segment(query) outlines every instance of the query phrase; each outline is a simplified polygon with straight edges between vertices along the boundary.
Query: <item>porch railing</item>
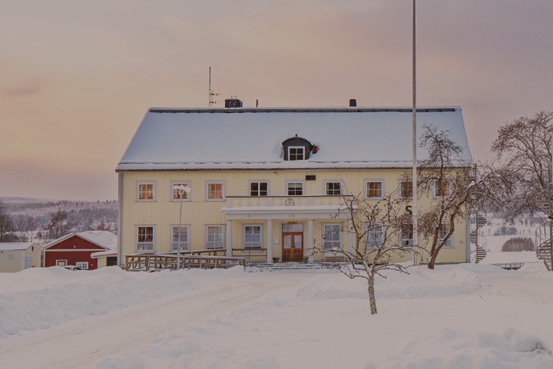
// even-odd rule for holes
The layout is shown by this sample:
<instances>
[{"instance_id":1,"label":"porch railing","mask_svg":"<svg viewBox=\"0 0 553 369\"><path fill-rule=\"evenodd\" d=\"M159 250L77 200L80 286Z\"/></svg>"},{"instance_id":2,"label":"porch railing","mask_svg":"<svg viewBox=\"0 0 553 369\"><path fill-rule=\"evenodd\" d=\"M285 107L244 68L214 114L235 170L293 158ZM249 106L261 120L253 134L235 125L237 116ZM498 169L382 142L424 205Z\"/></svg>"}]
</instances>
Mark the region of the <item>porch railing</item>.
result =
<instances>
[{"instance_id":1,"label":"porch railing","mask_svg":"<svg viewBox=\"0 0 553 369\"><path fill-rule=\"evenodd\" d=\"M261 207L284 206L336 206L343 205L345 199L354 197L351 195L321 195L309 196L306 195L302 196L226 196L226 208L241 207Z\"/></svg>"}]
</instances>

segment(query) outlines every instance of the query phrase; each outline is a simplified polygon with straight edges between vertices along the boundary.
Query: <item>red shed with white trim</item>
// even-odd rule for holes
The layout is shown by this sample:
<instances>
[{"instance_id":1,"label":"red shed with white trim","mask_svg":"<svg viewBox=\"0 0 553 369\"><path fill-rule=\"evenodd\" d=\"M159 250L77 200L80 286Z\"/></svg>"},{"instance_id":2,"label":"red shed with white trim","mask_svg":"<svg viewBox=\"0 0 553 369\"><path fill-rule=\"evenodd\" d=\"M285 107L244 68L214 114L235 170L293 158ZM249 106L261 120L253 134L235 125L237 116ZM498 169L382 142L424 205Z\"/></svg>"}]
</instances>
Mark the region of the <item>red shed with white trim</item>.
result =
<instances>
[{"instance_id":1,"label":"red shed with white trim","mask_svg":"<svg viewBox=\"0 0 553 369\"><path fill-rule=\"evenodd\" d=\"M89 232L71 233L55 240L49 243L44 246L44 267L73 265L78 266L85 270L93 270L98 268L98 260L91 257L92 253L116 249L117 241L117 236L111 232L103 231L87 231Z\"/></svg>"}]
</instances>

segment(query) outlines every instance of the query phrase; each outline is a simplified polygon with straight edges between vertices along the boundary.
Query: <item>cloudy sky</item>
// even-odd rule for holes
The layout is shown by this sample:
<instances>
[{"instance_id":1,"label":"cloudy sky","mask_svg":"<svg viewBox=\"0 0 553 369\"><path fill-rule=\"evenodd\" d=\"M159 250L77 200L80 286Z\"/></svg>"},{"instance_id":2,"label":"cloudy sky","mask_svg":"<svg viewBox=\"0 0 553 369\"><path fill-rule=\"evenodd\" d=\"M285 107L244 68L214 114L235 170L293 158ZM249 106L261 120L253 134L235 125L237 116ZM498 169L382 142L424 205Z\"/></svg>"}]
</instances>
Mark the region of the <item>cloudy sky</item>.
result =
<instances>
[{"instance_id":1,"label":"cloudy sky","mask_svg":"<svg viewBox=\"0 0 553 369\"><path fill-rule=\"evenodd\" d=\"M4 0L0 19L0 195L77 200L116 199L116 167L148 107L208 107L208 67L213 68L213 89L221 94L218 101L235 94L249 107L258 99L262 107L297 106L346 106L349 98L357 98L359 106L411 106L411 0L238 0L234 1L150 0ZM553 110L553 0L418 0L417 9L418 105L461 105L473 156L481 161L490 157L489 148L500 125L540 110Z\"/></svg>"}]
</instances>

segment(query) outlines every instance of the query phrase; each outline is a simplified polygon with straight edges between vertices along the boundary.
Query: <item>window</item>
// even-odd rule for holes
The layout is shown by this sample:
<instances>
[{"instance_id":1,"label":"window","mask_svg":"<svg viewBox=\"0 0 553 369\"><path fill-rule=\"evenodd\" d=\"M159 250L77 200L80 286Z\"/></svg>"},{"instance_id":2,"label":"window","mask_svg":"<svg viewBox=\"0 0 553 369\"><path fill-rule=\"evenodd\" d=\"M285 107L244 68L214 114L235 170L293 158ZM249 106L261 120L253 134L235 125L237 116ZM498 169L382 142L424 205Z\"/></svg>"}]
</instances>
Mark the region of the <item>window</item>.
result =
<instances>
[{"instance_id":1,"label":"window","mask_svg":"<svg viewBox=\"0 0 553 369\"><path fill-rule=\"evenodd\" d=\"M268 194L268 182L264 181L260 181L258 182L250 182L250 196L267 196Z\"/></svg>"},{"instance_id":2,"label":"window","mask_svg":"<svg viewBox=\"0 0 553 369\"><path fill-rule=\"evenodd\" d=\"M137 226L137 240L136 251L154 251L154 226Z\"/></svg>"},{"instance_id":3,"label":"window","mask_svg":"<svg viewBox=\"0 0 553 369\"><path fill-rule=\"evenodd\" d=\"M443 240L447 235L450 230L449 224L441 224L439 229L438 238L438 243L441 243ZM452 236L448 238L443 246L445 248L453 248L453 243Z\"/></svg>"},{"instance_id":4,"label":"window","mask_svg":"<svg viewBox=\"0 0 553 369\"><path fill-rule=\"evenodd\" d=\"M305 147L303 146L291 146L289 147L288 148L288 159L289 161L293 161L304 160L304 153Z\"/></svg>"},{"instance_id":5,"label":"window","mask_svg":"<svg viewBox=\"0 0 553 369\"><path fill-rule=\"evenodd\" d=\"M301 182L288 182L287 185L287 195L290 196L299 196L303 195L303 183Z\"/></svg>"},{"instance_id":6,"label":"window","mask_svg":"<svg viewBox=\"0 0 553 369\"><path fill-rule=\"evenodd\" d=\"M381 247L384 241L384 227L376 224L370 224L372 225L367 224L366 245L366 249Z\"/></svg>"},{"instance_id":7,"label":"window","mask_svg":"<svg viewBox=\"0 0 553 369\"><path fill-rule=\"evenodd\" d=\"M171 251L175 251L179 250L189 250L189 225L182 225L180 226L171 226Z\"/></svg>"},{"instance_id":8,"label":"window","mask_svg":"<svg viewBox=\"0 0 553 369\"><path fill-rule=\"evenodd\" d=\"M88 270L88 267L89 263L87 262L76 262L76 267L81 268L83 270Z\"/></svg>"},{"instance_id":9,"label":"window","mask_svg":"<svg viewBox=\"0 0 553 369\"><path fill-rule=\"evenodd\" d=\"M383 181L381 180L366 180L366 198L369 199L379 199L383 198Z\"/></svg>"},{"instance_id":10,"label":"window","mask_svg":"<svg viewBox=\"0 0 553 369\"><path fill-rule=\"evenodd\" d=\"M405 225L401 226L399 234L399 238L400 246L412 246L413 244L413 229L412 224L407 224L409 225Z\"/></svg>"},{"instance_id":11,"label":"window","mask_svg":"<svg viewBox=\"0 0 553 369\"><path fill-rule=\"evenodd\" d=\"M155 201L155 182L137 182L137 200L140 201Z\"/></svg>"},{"instance_id":12,"label":"window","mask_svg":"<svg viewBox=\"0 0 553 369\"><path fill-rule=\"evenodd\" d=\"M325 194L328 196L332 196L341 195L341 183L339 182L326 182L325 185Z\"/></svg>"},{"instance_id":13,"label":"window","mask_svg":"<svg viewBox=\"0 0 553 369\"><path fill-rule=\"evenodd\" d=\"M212 225L210 226L206 226L206 249L224 249L224 225Z\"/></svg>"},{"instance_id":14,"label":"window","mask_svg":"<svg viewBox=\"0 0 553 369\"><path fill-rule=\"evenodd\" d=\"M323 241L323 245L324 249L341 249L341 234L340 230L341 228L341 224L323 224L323 236L322 234Z\"/></svg>"},{"instance_id":15,"label":"window","mask_svg":"<svg viewBox=\"0 0 553 369\"><path fill-rule=\"evenodd\" d=\"M14 260L14 255L8 255L8 260Z\"/></svg>"},{"instance_id":16,"label":"window","mask_svg":"<svg viewBox=\"0 0 553 369\"><path fill-rule=\"evenodd\" d=\"M413 186L412 181L401 181L400 184L400 197L404 198L408 198L412 197L413 191Z\"/></svg>"},{"instance_id":17,"label":"window","mask_svg":"<svg viewBox=\"0 0 553 369\"><path fill-rule=\"evenodd\" d=\"M181 199L180 193L181 191L173 187L177 186L182 186L191 188L190 187L190 182L188 181L171 181L171 200L174 201L180 201ZM189 195L186 191L182 191L182 201L186 201L190 200Z\"/></svg>"},{"instance_id":18,"label":"window","mask_svg":"<svg viewBox=\"0 0 553 369\"><path fill-rule=\"evenodd\" d=\"M224 183L222 182L208 182L207 185L207 200L216 201L222 201L224 198Z\"/></svg>"},{"instance_id":19,"label":"window","mask_svg":"<svg viewBox=\"0 0 553 369\"><path fill-rule=\"evenodd\" d=\"M259 225L244 225L244 248L261 248L262 244L261 239L262 241L261 226Z\"/></svg>"},{"instance_id":20,"label":"window","mask_svg":"<svg viewBox=\"0 0 553 369\"><path fill-rule=\"evenodd\" d=\"M438 180L434 182L434 197L445 197L449 196L449 182L446 180Z\"/></svg>"}]
</instances>

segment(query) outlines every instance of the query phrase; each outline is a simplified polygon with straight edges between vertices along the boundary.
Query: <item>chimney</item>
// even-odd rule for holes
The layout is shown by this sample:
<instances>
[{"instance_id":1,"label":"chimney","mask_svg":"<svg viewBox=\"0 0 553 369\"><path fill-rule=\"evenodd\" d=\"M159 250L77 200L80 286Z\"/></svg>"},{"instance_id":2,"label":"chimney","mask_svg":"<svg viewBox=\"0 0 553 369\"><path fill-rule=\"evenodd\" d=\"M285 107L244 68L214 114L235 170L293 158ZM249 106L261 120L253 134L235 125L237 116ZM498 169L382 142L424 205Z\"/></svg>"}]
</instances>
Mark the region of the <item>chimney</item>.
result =
<instances>
[{"instance_id":1,"label":"chimney","mask_svg":"<svg viewBox=\"0 0 553 369\"><path fill-rule=\"evenodd\" d=\"M225 108L239 108L243 107L243 104L241 100L237 99L237 96L231 96L231 98L229 99L225 99Z\"/></svg>"},{"instance_id":2,"label":"chimney","mask_svg":"<svg viewBox=\"0 0 553 369\"><path fill-rule=\"evenodd\" d=\"M349 107L357 107L357 104L356 99L350 99L349 102Z\"/></svg>"}]
</instances>

